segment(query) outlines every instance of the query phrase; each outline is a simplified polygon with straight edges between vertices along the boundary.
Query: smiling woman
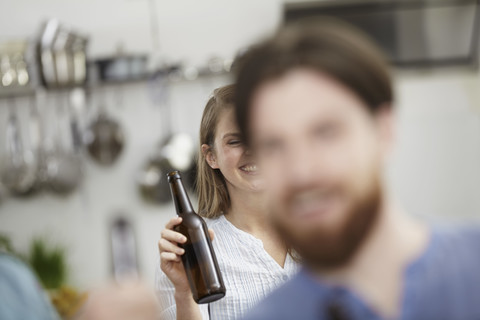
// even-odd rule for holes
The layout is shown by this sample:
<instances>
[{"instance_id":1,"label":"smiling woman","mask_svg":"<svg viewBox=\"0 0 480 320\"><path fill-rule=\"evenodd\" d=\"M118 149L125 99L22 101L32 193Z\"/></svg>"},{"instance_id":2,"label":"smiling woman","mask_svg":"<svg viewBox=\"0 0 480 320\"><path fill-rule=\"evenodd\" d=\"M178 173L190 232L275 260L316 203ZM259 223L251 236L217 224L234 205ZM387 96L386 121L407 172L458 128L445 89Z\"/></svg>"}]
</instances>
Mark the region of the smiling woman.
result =
<instances>
[{"instance_id":1,"label":"smiling woman","mask_svg":"<svg viewBox=\"0 0 480 320\"><path fill-rule=\"evenodd\" d=\"M203 216L215 239L212 243L224 280L227 292L225 297L208 305L198 305L194 302L180 257L185 252L178 246L187 240L172 229L181 222L181 218L174 218L167 223L159 243L160 259L156 277L156 290L162 309L162 319L219 319L226 320L239 318L275 288L293 275L299 267L287 251L287 247L268 222L267 212L264 208L263 177L256 164L253 154L246 148L237 126L232 102L235 88L232 84L215 90L205 108L201 122L197 180L197 186L199 197L199 214Z\"/></svg>"},{"instance_id":2,"label":"smiling woman","mask_svg":"<svg viewBox=\"0 0 480 320\"><path fill-rule=\"evenodd\" d=\"M202 156L199 158L206 163L208 172L213 169L217 174L221 174L227 191L232 192L233 188L245 191L257 192L262 189L262 177L258 175L256 163L250 151L245 149L242 138L237 128L234 116L234 111L231 107L220 111L219 119L217 125L215 139L206 143L202 143ZM210 217L215 211L208 208L209 203L216 204L211 202L209 195L205 193L205 197L200 196L200 211L204 213L206 217ZM199 191L202 192L202 186L199 186ZM223 214L227 211L225 207ZM225 205L229 206L229 201Z\"/></svg>"}]
</instances>

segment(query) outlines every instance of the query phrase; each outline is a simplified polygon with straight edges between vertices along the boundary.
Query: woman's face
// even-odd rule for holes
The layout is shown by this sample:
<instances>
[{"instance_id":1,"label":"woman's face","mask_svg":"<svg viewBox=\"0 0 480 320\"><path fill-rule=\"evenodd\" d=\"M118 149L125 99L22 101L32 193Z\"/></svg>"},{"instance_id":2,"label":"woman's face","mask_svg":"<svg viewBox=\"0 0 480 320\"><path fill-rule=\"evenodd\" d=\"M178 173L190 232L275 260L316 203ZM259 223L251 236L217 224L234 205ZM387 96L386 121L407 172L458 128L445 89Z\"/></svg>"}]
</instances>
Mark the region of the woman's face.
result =
<instances>
[{"instance_id":1,"label":"woman's face","mask_svg":"<svg viewBox=\"0 0 480 320\"><path fill-rule=\"evenodd\" d=\"M259 191L263 189L263 180L259 174L256 163L251 153L246 149L234 118L234 107L222 110L218 118L213 150L209 150L208 145L202 145L202 151L206 156L207 161L212 168L220 170L225 178L230 192L235 189L247 191Z\"/></svg>"}]
</instances>

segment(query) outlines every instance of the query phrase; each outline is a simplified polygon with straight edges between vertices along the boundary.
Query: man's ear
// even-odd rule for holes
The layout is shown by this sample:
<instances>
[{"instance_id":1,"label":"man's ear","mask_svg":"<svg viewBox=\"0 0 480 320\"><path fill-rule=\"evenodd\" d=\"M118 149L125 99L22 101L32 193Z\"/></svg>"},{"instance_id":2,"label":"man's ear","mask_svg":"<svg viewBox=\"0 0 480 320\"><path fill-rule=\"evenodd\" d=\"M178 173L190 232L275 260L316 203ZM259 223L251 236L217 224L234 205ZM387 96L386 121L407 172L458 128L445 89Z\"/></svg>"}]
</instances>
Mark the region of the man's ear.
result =
<instances>
[{"instance_id":1,"label":"man's ear","mask_svg":"<svg viewBox=\"0 0 480 320\"><path fill-rule=\"evenodd\" d=\"M205 158L209 166L213 169L219 169L215 155L210 146L206 144L202 144L201 149L201 151Z\"/></svg>"},{"instance_id":2,"label":"man's ear","mask_svg":"<svg viewBox=\"0 0 480 320\"><path fill-rule=\"evenodd\" d=\"M388 157L392 150L394 145L395 139L395 115L393 111L393 107L390 105L382 105L376 113L377 128L381 145L381 150L384 156L384 157Z\"/></svg>"}]
</instances>

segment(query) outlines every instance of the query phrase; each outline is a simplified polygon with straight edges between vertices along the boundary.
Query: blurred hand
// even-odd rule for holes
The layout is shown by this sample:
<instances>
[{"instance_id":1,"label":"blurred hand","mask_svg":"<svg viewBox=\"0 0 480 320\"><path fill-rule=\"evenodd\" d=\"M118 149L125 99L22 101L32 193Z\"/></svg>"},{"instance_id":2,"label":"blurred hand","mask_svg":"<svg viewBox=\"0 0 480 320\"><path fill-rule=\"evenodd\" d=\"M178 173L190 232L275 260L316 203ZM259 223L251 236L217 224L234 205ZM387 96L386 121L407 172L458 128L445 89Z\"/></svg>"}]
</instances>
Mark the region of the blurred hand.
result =
<instances>
[{"instance_id":1,"label":"blurred hand","mask_svg":"<svg viewBox=\"0 0 480 320\"><path fill-rule=\"evenodd\" d=\"M156 298L152 289L141 283L137 281L119 284L113 284L105 286L90 293L82 314L79 320L154 320L158 319L158 308Z\"/></svg>"},{"instance_id":2,"label":"blurred hand","mask_svg":"<svg viewBox=\"0 0 480 320\"><path fill-rule=\"evenodd\" d=\"M158 243L161 261L160 266L163 271L173 284L177 293L191 295L191 291L189 286L184 267L181 260L181 257L184 253L184 249L179 246L187 241L186 237L180 233L173 230L175 226L179 225L182 221L182 217L174 217L166 225L164 230L161 233L161 238ZM209 234L212 241L214 237L214 230L209 229Z\"/></svg>"}]
</instances>

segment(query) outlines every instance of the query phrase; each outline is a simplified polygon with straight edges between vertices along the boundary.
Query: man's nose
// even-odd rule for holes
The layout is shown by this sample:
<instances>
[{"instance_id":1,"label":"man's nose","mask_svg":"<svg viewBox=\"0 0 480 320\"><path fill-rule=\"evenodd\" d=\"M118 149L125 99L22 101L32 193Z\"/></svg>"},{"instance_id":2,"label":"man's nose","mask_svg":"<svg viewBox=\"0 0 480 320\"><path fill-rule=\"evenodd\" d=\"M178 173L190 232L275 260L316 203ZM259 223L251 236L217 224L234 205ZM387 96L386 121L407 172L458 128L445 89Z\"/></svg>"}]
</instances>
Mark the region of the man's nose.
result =
<instances>
[{"instance_id":1,"label":"man's nose","mask_svg":"<svg viewBox=\"0 0 480 320\"><path fill-rule=\"evenodd\" d=\"M299 144L293 149L292 149L289 155L288 160L284 167L286 176L292 186L301 186L310 183L314 175L316 164L316 160L312 153L312 150L305 144Z\"/></svg>"}]
</instances>

